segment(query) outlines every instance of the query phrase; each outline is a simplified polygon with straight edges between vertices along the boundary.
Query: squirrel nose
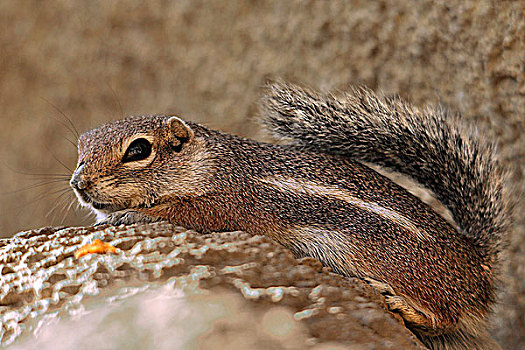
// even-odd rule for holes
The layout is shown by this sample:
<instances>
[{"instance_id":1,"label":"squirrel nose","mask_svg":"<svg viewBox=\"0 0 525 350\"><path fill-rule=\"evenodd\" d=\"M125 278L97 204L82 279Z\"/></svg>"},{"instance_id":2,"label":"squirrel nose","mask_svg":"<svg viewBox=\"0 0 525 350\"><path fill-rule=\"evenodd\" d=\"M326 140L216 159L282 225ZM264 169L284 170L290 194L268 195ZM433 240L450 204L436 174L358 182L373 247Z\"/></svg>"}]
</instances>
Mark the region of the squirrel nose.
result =
<instances>
[{"instance_id":1,"label":"squirrel nose","mask_svg":"<svg viewBox=\"0 0 525 350\"><path fill-rule=\"evenodd\" d=\"M78 190L84 190L88 188L89 186L89 181L85 180L82 171L85 165L84 161L80 163L76 170L74 172L70 181L70 186Z\"/></svg>"}]
</instances>

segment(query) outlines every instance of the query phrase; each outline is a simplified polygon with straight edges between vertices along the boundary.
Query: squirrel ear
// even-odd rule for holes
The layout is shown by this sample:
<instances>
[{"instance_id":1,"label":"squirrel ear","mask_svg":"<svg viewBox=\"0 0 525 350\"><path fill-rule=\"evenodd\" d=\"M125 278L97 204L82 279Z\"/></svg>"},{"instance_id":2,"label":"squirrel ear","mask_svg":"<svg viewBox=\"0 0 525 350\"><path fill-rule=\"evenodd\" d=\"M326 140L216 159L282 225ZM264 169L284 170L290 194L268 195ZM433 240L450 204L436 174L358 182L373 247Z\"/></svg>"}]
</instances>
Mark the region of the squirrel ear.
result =
<instances>
[{"instance_id":1,"label":"squirrel ear","mask_svg":"<svg viewBox=\"0 0 525 350\"><path fill-rule=\"evenodd\" d=\"M177 151L181 150L183 145L193 139L194 135L193 131L184 121L177 117L173 116L168 119L167 123L169 130L170 141L172 145Z\"/></svg>"}]
</instances>

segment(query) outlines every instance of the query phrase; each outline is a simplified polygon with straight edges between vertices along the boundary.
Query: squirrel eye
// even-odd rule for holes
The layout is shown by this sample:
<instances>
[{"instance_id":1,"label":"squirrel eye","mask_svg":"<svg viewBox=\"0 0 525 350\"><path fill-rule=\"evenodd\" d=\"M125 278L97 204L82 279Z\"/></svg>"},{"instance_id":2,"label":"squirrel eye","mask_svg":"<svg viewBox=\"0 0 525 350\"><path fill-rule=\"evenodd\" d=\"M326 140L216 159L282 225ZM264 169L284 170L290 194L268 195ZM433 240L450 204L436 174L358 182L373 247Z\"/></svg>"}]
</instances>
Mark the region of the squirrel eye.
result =
<instances>
[{"instance_id":1,"label":"squirrel eye","mask_svg":"<svg viewBox=\"0 0 525 350\"><path fill-rule=\"evenodd\" d=\"M151 153L152 146L150 142L144 138L140 138L133 141L128 147L123 157L122 162L123 163L142 160L147 158Z\"/></svg>"}]
</instances>

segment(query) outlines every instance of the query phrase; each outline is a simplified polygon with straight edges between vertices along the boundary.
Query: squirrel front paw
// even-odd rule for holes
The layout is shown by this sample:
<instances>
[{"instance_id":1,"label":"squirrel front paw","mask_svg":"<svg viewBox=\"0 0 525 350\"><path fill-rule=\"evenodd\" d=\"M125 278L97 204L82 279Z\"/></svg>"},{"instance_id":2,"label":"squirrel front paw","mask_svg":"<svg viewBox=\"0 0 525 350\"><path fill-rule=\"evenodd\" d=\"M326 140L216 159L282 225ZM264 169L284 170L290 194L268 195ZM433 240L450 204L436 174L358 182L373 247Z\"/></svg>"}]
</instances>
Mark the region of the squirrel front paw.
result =
<instances>
[{"instance_id":1,"label":"squirrel front paw","mask_svg":"<svg viewBox=\"0 0 525 350\"><path fill-rule=\"evenodd\" d=\"M118 211L109 214L105 217L98 221L95 225L99 225L108 224L117 226L122 224L127 225L137 223L150 223L164 220L161 218L147 215L135 210L128 209L126 210Z\"/></svg>"}]
</instances>

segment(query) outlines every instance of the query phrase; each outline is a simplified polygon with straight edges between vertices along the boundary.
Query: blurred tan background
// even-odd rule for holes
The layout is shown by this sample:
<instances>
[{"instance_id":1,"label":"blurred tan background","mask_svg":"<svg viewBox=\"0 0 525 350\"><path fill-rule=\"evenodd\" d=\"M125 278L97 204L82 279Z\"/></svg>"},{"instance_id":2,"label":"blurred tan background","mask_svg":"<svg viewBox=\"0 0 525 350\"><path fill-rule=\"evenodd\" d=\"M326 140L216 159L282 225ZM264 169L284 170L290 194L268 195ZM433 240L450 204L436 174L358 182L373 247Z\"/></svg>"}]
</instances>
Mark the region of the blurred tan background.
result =
<instances>
[{"instance_id":1,"label":"blurred tan background","mask_svg":"<svg viewBox=\"0 0 525 350\"><path fill-rule=\"evenodd\" d=\"M50 225L82 225L93 221L74 205L66 212L73 198L67 189L67 178L57 179L35 174L61 174L68 177L76 162L75 136L63 125L68 123L58 110L63 111L81 132L104 122L132 114L171 113L230 132L262 139L253 117L261 86L267 78L280 77L322 89L344 88L350 84L363 84L390 94L397 93L419 105L441 103L462 113L464 117L485 128L484 133L499 138L501 155L510 172L510 182L517 199L524 188L525 136L525 1L331 1L148 1L5 1L0 2L0 234L5 237L21 230ZM511 234L505 266L504 292L494 320L496 337L508 350L525 346L525 240L524 203L517 201L517 222Z\"/></svg>"}]
</instances>

